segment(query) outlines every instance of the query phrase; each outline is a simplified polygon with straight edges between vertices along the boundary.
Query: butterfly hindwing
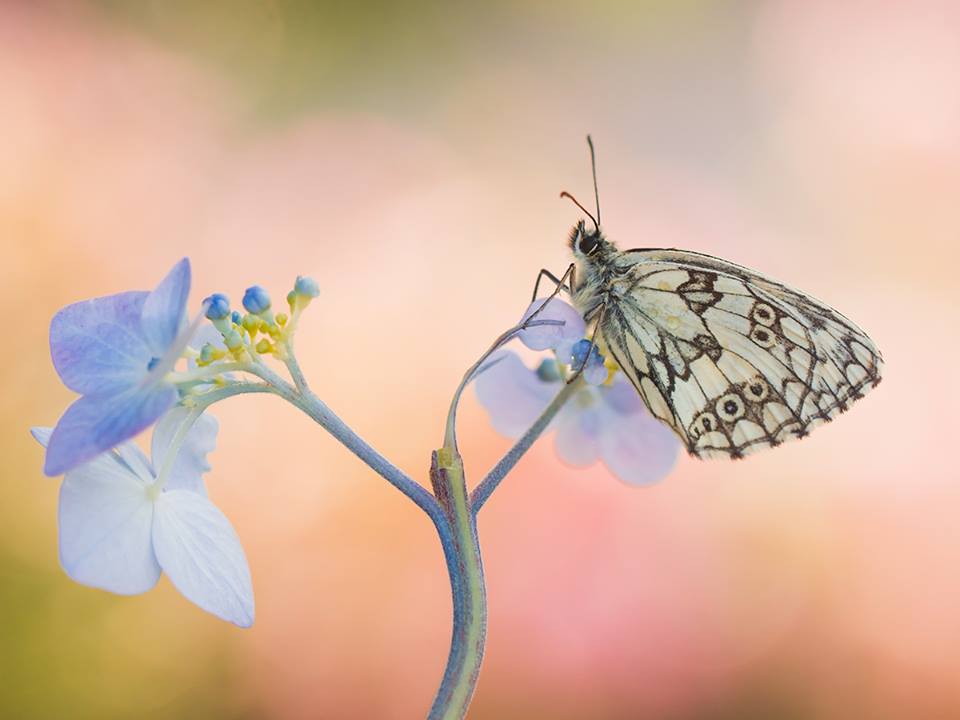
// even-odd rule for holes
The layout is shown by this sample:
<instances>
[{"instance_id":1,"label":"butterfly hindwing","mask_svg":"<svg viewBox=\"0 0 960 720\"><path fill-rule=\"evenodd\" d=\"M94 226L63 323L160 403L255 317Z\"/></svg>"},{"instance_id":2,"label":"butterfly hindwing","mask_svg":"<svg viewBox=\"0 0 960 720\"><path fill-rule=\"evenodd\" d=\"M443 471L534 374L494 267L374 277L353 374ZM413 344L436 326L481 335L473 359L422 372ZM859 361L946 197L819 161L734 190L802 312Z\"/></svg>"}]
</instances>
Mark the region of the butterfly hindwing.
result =
<instances>
[{"instance_id":1,"label":"butterfly hindwing","mask_svg":"<svg viewBox=\"0 0 960 720\"><path fill-rule=\"evenodd\" d=\"M600 331L604 344L642 396L651 412L674 429L692 454L702 457L737 457L805 435L815 426L830 420L880 381L882 359L874 344L856 325L823 303L740 266L709 256L674 249L619 252Z\"/></svg>"}]
</instances>

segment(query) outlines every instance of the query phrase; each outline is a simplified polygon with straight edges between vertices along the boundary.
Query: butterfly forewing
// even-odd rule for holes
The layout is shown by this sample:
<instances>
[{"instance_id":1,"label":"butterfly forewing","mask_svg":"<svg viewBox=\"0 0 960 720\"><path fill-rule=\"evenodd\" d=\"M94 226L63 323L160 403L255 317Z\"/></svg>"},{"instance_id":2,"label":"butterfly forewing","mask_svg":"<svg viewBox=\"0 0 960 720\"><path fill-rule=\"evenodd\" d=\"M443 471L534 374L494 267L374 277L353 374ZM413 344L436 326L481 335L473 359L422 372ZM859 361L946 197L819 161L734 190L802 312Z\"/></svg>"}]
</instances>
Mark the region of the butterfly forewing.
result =
<instances>
[{"instance_id":1,"label":"butterfly forewing","mask_svg":"<svg viewBox=\"0 0 960 720\"><path fill-rule=\"evenodd\" d=\"M615 254L601 294L607 299L599 332L606 347L640 393L652 413L675 429L691 453L700 457L738 457L806 435L810 429L833 418L880 381L881 355L871 340L854 323L821 302L748 269L710 256L677 250L634 250Z\"/></svg>"}]
</instances>

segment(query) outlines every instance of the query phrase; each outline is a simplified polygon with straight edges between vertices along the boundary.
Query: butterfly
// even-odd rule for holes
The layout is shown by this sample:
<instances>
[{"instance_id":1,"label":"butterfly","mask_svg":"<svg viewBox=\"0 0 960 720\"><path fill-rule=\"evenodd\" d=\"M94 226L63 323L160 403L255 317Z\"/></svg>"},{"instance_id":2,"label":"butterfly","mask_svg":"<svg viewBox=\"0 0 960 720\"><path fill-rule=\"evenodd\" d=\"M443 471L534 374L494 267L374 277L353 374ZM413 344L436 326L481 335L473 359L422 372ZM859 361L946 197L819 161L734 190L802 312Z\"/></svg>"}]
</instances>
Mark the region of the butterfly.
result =
<instances>
[{"instance_id":1,"label":"butterfly","mask_svg":"<svg viewBox=\"0 0 960 720\"><path fill-rule=\"evenodd\" d=\"M621 251L601 233L594 147L588 135L597 205L596 217L566 192L561 195L572 200L592 221L592 229L581 219L568 239L575 260L560 279L543 269L537 281L546 275L570 294L574 305L594 328L592 342L613 359L641 396L651 414L672 428L692 455L701 458L738 458L806 435L815 427L833 419L880 382L883 361L877 346L855 323L819 300L750 269L710 255L675 249L636 249Z\"/></svg>"}]
</instances>

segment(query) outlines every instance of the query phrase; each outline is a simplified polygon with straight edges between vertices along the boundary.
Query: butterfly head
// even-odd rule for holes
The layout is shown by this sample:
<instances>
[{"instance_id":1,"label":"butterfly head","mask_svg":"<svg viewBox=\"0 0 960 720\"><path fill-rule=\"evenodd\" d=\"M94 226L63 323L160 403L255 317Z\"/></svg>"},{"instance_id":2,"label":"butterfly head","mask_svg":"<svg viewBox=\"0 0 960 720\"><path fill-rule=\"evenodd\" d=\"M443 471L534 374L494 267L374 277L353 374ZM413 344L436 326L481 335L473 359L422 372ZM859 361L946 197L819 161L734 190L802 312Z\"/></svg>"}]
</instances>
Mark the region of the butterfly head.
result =
<instances>
[{"instance_id":1,"label":"butterfly head","mask_svg":"<svg viewBox=\"0 0 960 720\"><path fill-rule=\"evenodd\" d=\"M572 251L576 259L586 261L597 260L606 255L612 246L602 233L598 227L588 227L585 221L581 220L575 225L570 234L569 243Z\"/></svg>"}]
</instances>

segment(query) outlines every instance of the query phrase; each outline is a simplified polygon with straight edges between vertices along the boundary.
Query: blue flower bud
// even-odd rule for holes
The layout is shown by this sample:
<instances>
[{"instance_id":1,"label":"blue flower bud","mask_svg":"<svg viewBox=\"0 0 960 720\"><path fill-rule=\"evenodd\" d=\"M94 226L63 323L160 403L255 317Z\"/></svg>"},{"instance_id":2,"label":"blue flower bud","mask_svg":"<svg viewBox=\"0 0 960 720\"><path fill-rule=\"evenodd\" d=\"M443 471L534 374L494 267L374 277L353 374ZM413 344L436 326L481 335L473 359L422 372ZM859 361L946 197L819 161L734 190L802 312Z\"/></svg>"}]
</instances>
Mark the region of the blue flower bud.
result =
<instances>
[{"instance_id":1,"label":"blue flower bud","mask_svg":"<svg viewBox=\"0 0 960 720\"><path fill-rule=\"evenodd\" d=\"M260 314L270 309L271 305L270 299L268 294L262 287L254 285L248 288L245 292L242 303L245 309L249 312L255 314Z\"/></svg>"},{"instance_id":2,"label":"blue flower bud","mask_svg":"<svg viewBox=\"0 0 960 720\"><path fill-rule=\"evenodd\" d=\"M238 311L233 311L231 315L231 322L235 324L240 325L242 321L242 314Z\"/></svg>"},{"instance_id":3,"label":"blue flower bud","mask_svg":"<svg viewBox=\"0 0 960 720\"><path fill-rule=\"evenodd\" d=\"M585 381L589 384L594 385L602 384L608 376L608 372L604 365L604 360L597 347L586 339L581 339L572 347L572 366L575 371L582 368Z\"/></svg>"},{"instance_id":4,"label":"blue flower bud","mask_svg":"<svg viewBox=\"0 0 960 720\"><path fill-rule=\"evenodd\" d=\"M317 283L313 278L306 276L298 276L295 283L294 292L298 295L310 298L316 298L319 294L319 288Z\"/></svg>"},{"instance_id":5,"label":"blue flower bud","mask_svg":"<svg viewBox=\"0 0 960 720\"><path fill-rule=\"evenodd\" d=\"M578 369L588 361L587 355L589 351L591 354L590 360L593 360L591 349L595 350L590 341L586 339L581 339L572 347L572 365L575 370Z\"/></svg>"},{"instance_id":6,"label":"blue flower bud","mask_svg":"<svg viewBox=\"0 0 960 720\"><path fill-rule=\"evenodd\" d=\"M229 300L226 295L219 293L215 293L203 300L207 307L205 315L209 320L221 320L227 317L230 313L230 305Z\"/></svg>"}]
</instances>

